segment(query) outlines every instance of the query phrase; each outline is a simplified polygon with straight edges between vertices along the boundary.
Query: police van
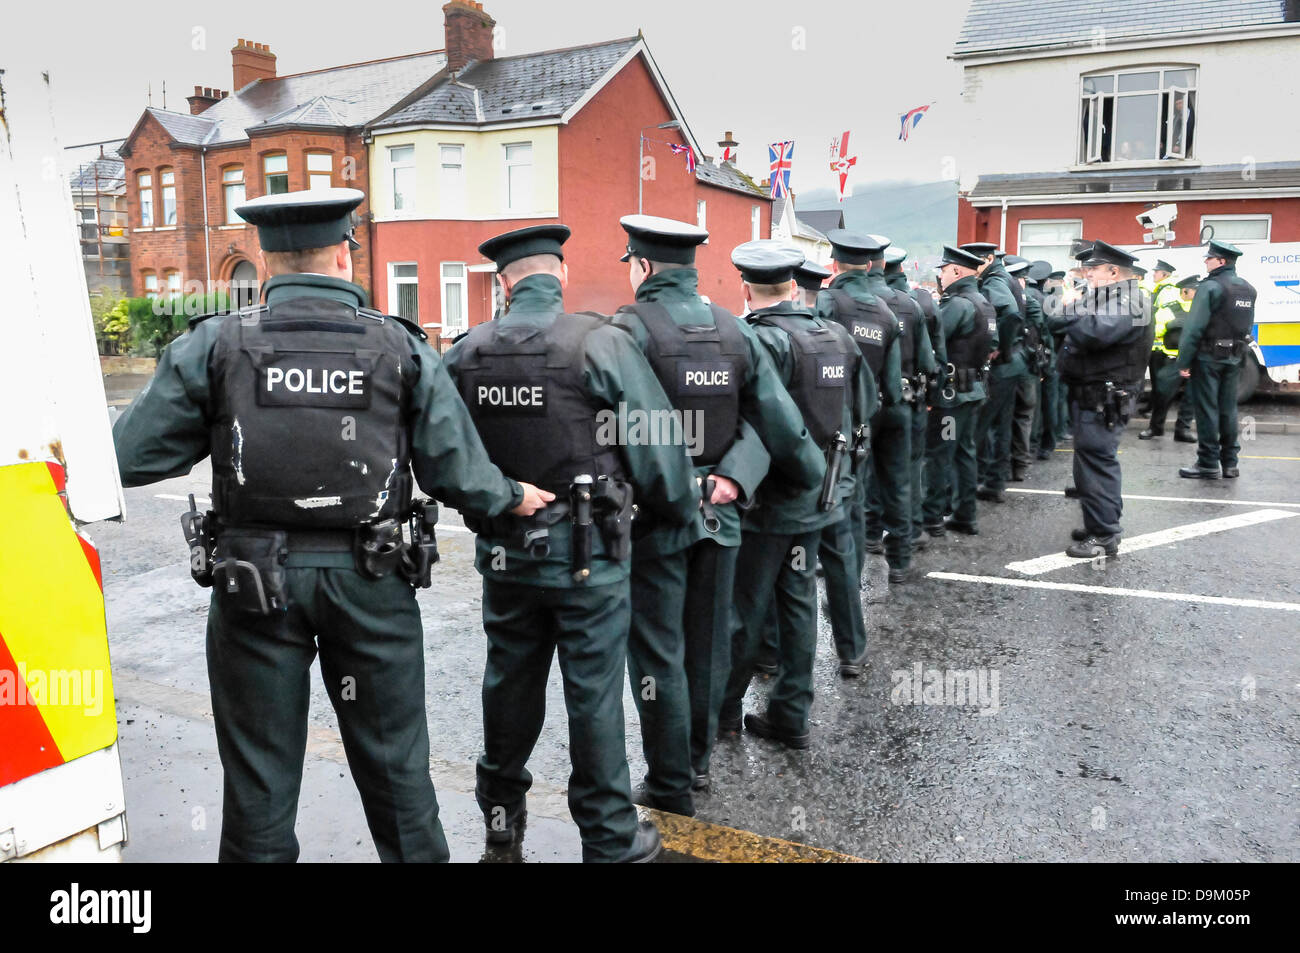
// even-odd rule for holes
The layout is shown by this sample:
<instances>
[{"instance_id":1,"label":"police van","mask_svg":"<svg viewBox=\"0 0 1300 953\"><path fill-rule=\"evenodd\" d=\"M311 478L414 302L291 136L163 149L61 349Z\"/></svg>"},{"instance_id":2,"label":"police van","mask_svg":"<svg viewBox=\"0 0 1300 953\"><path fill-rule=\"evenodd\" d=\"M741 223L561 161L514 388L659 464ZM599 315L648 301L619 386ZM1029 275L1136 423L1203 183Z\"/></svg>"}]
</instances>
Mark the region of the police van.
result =
<instances>
[{"instance_id":1,"label":"police van","mask_svg":"<svg viewBox=\"0 0 1300 953\"><path fill-rule=\"evenodd\" d=\"M1248 352L1243 362L1238 387L1238 401L1246 401L1259 390L1268 391L1300 387L1300 243L1252 243L1239 245L1243 252L1236 264L1237 273L1256 288L1258 295L1255 308L1255 320ZM1176 268L1174 281L1192 275L1205 276L1204 262L1205 244L1174 247L1144 246L1126 246L1126 250L1138 256L1139 264L1150 272L1156 260L1163 259Z\"/></svg>"}]
</instances>

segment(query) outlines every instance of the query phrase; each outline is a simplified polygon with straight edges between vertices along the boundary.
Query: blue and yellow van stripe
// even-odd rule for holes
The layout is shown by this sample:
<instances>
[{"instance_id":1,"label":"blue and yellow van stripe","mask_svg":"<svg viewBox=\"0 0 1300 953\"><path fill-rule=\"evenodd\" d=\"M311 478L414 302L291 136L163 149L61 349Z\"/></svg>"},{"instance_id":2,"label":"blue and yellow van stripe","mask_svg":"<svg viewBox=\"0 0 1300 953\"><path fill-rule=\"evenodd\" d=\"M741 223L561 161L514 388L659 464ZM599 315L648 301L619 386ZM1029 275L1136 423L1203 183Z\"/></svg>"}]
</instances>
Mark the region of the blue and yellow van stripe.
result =
<instances>
[{"instance_id":1,"label":"blue and yellow van stripe","mask_svg":"<svg viewBox=\"0 0 1300 953\"><path fill-rule=\"evenodd\" d=\"M1274 367L1300 363L1300 323L1265 323L1255 325L1254 336L1264 358L1265 367Z\"/></svg>"}]
</instances>

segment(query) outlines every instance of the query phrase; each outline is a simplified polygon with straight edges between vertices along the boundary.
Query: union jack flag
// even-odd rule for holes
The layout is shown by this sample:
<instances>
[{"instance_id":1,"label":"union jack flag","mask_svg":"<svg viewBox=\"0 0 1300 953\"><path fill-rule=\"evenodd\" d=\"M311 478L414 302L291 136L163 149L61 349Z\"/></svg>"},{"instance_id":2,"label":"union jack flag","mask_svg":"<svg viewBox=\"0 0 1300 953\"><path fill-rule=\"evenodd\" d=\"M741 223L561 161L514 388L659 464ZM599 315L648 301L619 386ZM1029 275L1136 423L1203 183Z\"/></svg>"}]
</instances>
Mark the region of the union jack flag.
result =
<instances>
[{"instance_id":1,"label":"union jack flag","mask_svg":"<svg viewBox=\"0 0 1300 953\"><path fill-rule=\"evenodd\" d=\"M794 141L786 141L769 145L771 198L790 197L790 187L789 182L792 169L792 157L794 145Z\"/></svg>"},{"instance_id":2,"label":"union jack flag","mask_svg":"<svg viewBox=\"0 0 1300 953\"><path fill-rule=\"evenodd\" d=\"M909 133L921 120L932 104L912 108L900 117L901 121L901 127L898 139L907 142Z\"/></svg>"},{"instance_id":3,"label":"union jack flag","mask_svg":"<svg viewBox=\"0 0 1300 953\"><path fill-rule=\"evenodd\" d=\"M694 173L696 168L696 159L692 148L688 145L681 145L669 143L670 148L674 155L686 154L686 164L688 173Z\"/></svg>"}]
</instances>

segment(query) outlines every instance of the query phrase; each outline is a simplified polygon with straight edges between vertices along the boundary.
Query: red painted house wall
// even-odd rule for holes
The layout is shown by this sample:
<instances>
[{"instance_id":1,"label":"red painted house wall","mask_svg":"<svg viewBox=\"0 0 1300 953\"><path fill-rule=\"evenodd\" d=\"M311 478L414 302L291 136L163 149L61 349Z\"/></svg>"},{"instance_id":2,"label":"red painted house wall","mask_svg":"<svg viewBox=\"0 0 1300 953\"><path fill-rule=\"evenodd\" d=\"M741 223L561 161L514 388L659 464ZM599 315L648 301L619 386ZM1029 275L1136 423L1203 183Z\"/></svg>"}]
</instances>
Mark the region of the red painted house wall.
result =
<instances>
[{"instance_id":1,"label":"red painted house wall","mask_svg":"<svg viewBox=\"0 0 1300 953\"><path fill-rule=\"evenodd\" d=\"M638 137L642 129L673 118L639 56L615 76L558 133L559 220L574 230L565 248L570 280L565 302L567 309L609 312L632 300L627 265L618 261L626 247L626 237L618 218L637 211ZM751 238L751 207L760 207L760 236L770 232L771 201L762 195L748 195L702 183L686 172L685 157L671 154L664 142L686 142L677 130L646 130L657 141L646 152L655 159L653 177L644 182L643 212L695 223L697 200L704 199L711 240L698 254L702 293L736 313L744 305L738 275L730 263L731 248ZM420 322L441 322L441 262L488 263L477 251L478 243L511 229L557 221L553 219L477 221L448 220L374 223L375 301L380 310L392 310L387 285L388 262L418 263ZM491 273L470 273L468 289L469 319L473 325L492 318Z\"/></svg>"},{"instance_id":2,"label":"red painted house wall","mask_svg":"<svg viewBox=\"0 0 1300 953\"><path fill-rule=\"evenodd\" d=\"M1152 206L1146 202L1098 203L1020 206L1008 206L1005 251L1018 254L1019 226L1022 221L1065 219L1082 220L1082 236L1090 239L1099 238L1116 245L1138 245L1143 243L1144 230L1135 217ZM1202 215L1247 214L1268 214L1272 215L1271 242L1300 242L1300 198L1285 198L1214 200L1187 200L1171 196L1168 201L1179 205L1179 219L1174 223L1175 245L1194 245L1198 243ZM999 242L1001 238L1001 207L974 207L964 198L959 198L958 223L958 238L960 242L984 241Z\"/></svg>"}]
</instances>

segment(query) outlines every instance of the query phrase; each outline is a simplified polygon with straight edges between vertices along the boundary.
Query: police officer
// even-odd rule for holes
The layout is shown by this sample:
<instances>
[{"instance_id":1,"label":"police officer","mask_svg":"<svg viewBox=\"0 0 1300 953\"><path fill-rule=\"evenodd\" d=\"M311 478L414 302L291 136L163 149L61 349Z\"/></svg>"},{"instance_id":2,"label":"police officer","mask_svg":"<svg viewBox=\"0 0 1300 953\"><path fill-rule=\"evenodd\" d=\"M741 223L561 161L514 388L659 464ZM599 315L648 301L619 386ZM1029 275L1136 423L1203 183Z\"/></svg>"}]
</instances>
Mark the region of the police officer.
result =
<instances>
[{"instance_id":1,"label":"police officer","mask_svg":"<svg viewBox=\"0 0 1300 953\"><path fill-rule=\"evenodd\" d=\"M403 552L401 522L411 511L412 472L421 489L467 512L532 514L549 496L506 477L491 463L445 370L418 327L367 309L364 290L352 283L352 213L365 196L353 188L266 195L238 207L241 218L257 227L266 270L265 303L234 314L201 317L163 353L154 380L115 423L114 438L124 486L138 486L185 474L211 452L213 460L213 524L193 534L192 569L203 584L215 586L208 617L207 654L214 722L224 776L221 861L294 861L299 854L294 827L308 727L309 670L317 653L376 848L383 861L444 861L449 857L429 772L422 628L414 594L432 554ZM206 531L215 534L215 562L206 559Z\"/></svg>"},{"instance_id":2,"label":"police officer","mask_svg":"<svg viewBox=\"0 0 1300 953\"><path fill-rule=\"evenodd\" d=\"M870 423L871 448L865 483L863 553L886 553L891 581L904 581L911 558L910 458L911 408L904 404L902 360L904 350L899 320L885 299L893 295L880 276L870 279L873 262L879 262L883 272L883 256L889 240L863 233L838 228L826 234L832 245L833 277L828 288L819 293L817 316L837 323L851 333L881 393L879 407ZM909 355L915 343L909 339ZM881 539L886 530L889 539Z\"/></svg>"},{"instance_id":3,"label":"police officer","mask_svg":"<svg viewBox=\"0 0 1300 953\"><path fill-rule=\"evenodd\" d=\"M1207 275L1200 283L1182 331L1177 363L1181 378L1190 378L1189 388L1196 415L1198 447L1196 466L1180 468L1179 475L1186 478L1217 479L1221 465L1223 478L1238 478L1239 452L1237 410L1237 386L1240 368L1254 324L1256 288L1236 274L1235 264L1242 251L1230 243L1210 241L1204 259Z\"/></svg>"},{"instance_id":4,"label":"police officer","mask_svg":"<svg viewBox=\"0 0 1300 953\"><path fill-rule=\"evenodd\" d=\"M1151 284L1146 289L1153 300L1153 306L1157 311L1174 303L1180 298L1179 290L1174 279L1175 268L1169 263L1162 259L1158 259L1153 265L1151 273Z\"/></svg>"},{"instance_id":5,"label":"police officer","mask_svg":"<svg viewBox=\"0 0 1300 953\"><path fill-rule=\"evenodd\" d=\"M753 331L728 311L699 298L695 254L709 232L689 223L640 214L620 219L627 236L628 277L637 302L621 308L612 321L632 334L693 439L688 448L705 505L687 526L662 525L638 518L633 551L628 670L639 714L648 774L635 796L638 803L686 816L695 814L691 790L707 787L710 757L730 664L732 599L736 557L741 540L739 504L750 503L770 464L798 486L819 487L823 466L821 452L808 438L801 416Z\"/></svg>"},{"instance_id":6,"label":"police officer","mask_svg":"<svg viewBox=\"0 0 1300 953\"><path fill-rule=\"evenodd\" d=\"M1005 502L1005 485L1009 472L1015 395L1027 369L1020 343L1023 337L1024 315L1018 284L1011 279L996 254L996 246L990 243L969 243L959 247L982 258L984 263L979 272L979 288L993 307L997 316L998 334L991 357L991 371L988 383L988 398L981 408L977 429L977 445L981 480L977 495L979 499L998 503Z\"/></svg>"},{"instance_id":7,"label":"police officer","mask_svg":"<svg viewBox=\"0 0 1300 953\"><path fill-rule=\"evenodd\" d=\"M745 514L735 593L736 622L731 671L718 728L725 733L740 730L742 709L769 606L775 599L779 628L779 669L771 685L766 713L744 715L744 726L753 733L796 749L810 746L808 720L812 697L812 669L817 639L814 564L823 528L839 521L845 483L841 478L849 465L849 444L856 420L865 420L871 409L868 402L874 386L847 332L795 306L791 299L793 272L803 260L803 253L774 241L754 241L737 246L731 258L743 277L748 321L768 350L777 371L802 414L812 441L826 451L828 467L820 488L806 489L774 469L760 487L758 503Z\"/></svg>"},{"instance_id":8,"label":"police officer","mask_svg":"<svg viewBox=\"0 0 1300 953\"><path fill-rule=\"evenodd\" d=\"M1040 299L1028 290L1028 278L1031 262L1019 256L1004 257L1004 265L1011 279L1013 288L1021 293L1018 299L1024 318L1021 350L1025 365L1025 372L1018 381L1013 412L1010 479L1014 482L1025 482L1034 457L1032 434L1034 419L1038 412L1039 396L1043 372L1049 362L1045 343L1050 337L1041 308Z\"/></svg>"},{"instance_id":9,"label":"police officer","mask_svg":"<svg viewBox=\"0 0 1300 953\"><path fill-rule=\"evenodd\" d=\"M638 825L626 758L622 701L630 608L629 575L633 489L638 509L671 526L693 522L701 497L681 442L632 435L630 412L669 418L672 405L631 337L598 315L565 315L562 297L568 274L562 247L571 231L563 225L539 225L512 231L483 242L478 251L494 261L508 305L499 319L476 327L447 354L447 364L492 459L508 474L531 475L557 499L530 520L475 520L476 566L483 577L483 620L489 646L483 689L484 753L477 764L477 799L486 819L488 842L508 844L519 835L531 780L526 764L544 722L546 686L553 656L558 652L568 714L570 759L569 807L582 836L584 861L647 862L661 851L659 834L649 822Z\"/></svg>"},{"instance_id":10,"label":"police officer","mask_svg":"<svg viewBox=\"0 0 1300 953\"><path fill-rule=\"evenodd\" d=\"M1152 399L1149 427L1139 433L1139 439L1146 440L1163 435L1168 411L1183 384L1177 368L1177 357L1181 334L1200 280L1197 276L1189 276L1176 283L1177 297L1170 303L1157 307L1155 319L1155 339L1149 363L1149 369L1152 386ZM1190 433L1194 412L1193 401L1185 394L1179 405L1174 434L1175 441L1195 443L1198 439Z\"/></svg>"},{"instance_id":11,"label":"police officer","mask_svg":"<svg viewBox=\"0 0 1300 953\"><path fill-rule=\"evenodd\" d=\"M1059 415L1059 375L1056 365L1055 338L1049 314L1048 292L1045 286L1053 271L1051 264L1043 259L1031 262L1023 278L1023 283L1027 309L1036 308L1040 319L1038 330L1040 339L1038 348L1040 385L1037 405L1030 430L1030 452L1038 460L1047 460L1055 448L1056 442L1055 426Z\"/></svg>"},{"instance_id":12,"label":"police officer","mask_svg":"<svg viewBox=\"0 0 1300 953\"><path fill-rule=\"evenodd\" d=\"M1074 478L1085 525L1072 533L1075 542L1066 549L1067 555L1078 558L1117 555L1121 531L1122 497L1121 472L1117 454L1119 441L1140 390L1154 334L1149 296L1140 289L1131 269L1136 257L1098 239L1084 262L1090 286L1089 293L1073 306L1074 320L1067 326L1061 371L1069 386L1074 438Z\"/></svg>"},{"instance_id":13,"label":"police officer","mask_svg":"<svg viewBox=\"0 0 1300 953\"><path fill-rule=\"evenodd\" d=\"M1053 448L1069 438L1069 414L1067 389L1060 373L1060 357L1064 342L1064 331L1071 317L1066 306L1067 293L1072 298L1074 293L1072 286L1067 290L1067 273L1063 270L1055 270L1050 273L1044 285L1044 297L1042 303L1046 324L1051 335L1053 379L1055 387L1054 405L1057 412L1051 422Z\"/></svg>"},{"instance_id":14,"label":"police officer","mask_svg":"<svg viewBox=\"0 0 1300 953\"><path fill-rule=\"evenodd\" d=\"M978 271L985 259L960 249L944 246L940 274L942 289L939 310L947 351L949 377L935 407L944 457L941 466L927 470L927 485L923 516L925 528L931 536L942 536L948 528L968 535L978 535L976 493L978 472L976 438L978 413L985 396L985 380L989 355L997 334L996 313L978 288ZM951 509L951 520L943 517Z\"/></svg>"},{"instance_id":15,"label":"police officer","mask_svg":"<svg viewBox=\"0 0 1300 953\"><path fill-rule=\"evenodd\" d=\"M833 642L836 648L841 677L857 678L866 664L867 636L861 598L861 570L863 557L858 550L862 508L856 486L864 478L869 456L869 437L864 430L861 434L855 433L850 449L853 454L852 466L843 468L845 504L836 511L843 517L824 528L817 555L824 575ZM817 296L826 280L831 277L830 271L812 262L806 261L795 269L796 307L815 313ZM776 629L774 612L770 609L756 671L774 675L778 666L772 665L769 672L762 667L768 656L770 639L771 658L775 660L777 640L770 635ZM876 399L874 392L868 398Z\"/></svg>"},{"instance_id":16,"label":"police officer","mask_svg":"<svg viewBox=\"0 0 1300 953\"><path fill-rule=\"evenodd\" d=\"M906 249L891 245L886 249L884 275L887 285L898 293L909 294L920 309L931 348L930 363L933 369L927 374L924 400L914 401L911 458L912 549L916 551L928 545L928 538L923 530L924 488L924 471L932 471L944 465L941 431L937 413L930 413L930 405L936 405L941 392L947 385L946 372L948 361L942 326L934 299L928 290L922 287L912 288L901 266L907 255Z\"/></svg>"}]
</instances>

